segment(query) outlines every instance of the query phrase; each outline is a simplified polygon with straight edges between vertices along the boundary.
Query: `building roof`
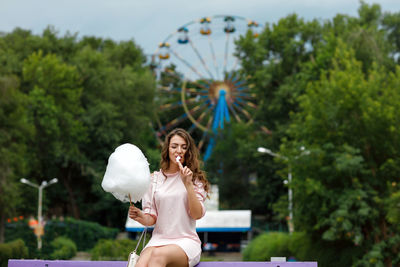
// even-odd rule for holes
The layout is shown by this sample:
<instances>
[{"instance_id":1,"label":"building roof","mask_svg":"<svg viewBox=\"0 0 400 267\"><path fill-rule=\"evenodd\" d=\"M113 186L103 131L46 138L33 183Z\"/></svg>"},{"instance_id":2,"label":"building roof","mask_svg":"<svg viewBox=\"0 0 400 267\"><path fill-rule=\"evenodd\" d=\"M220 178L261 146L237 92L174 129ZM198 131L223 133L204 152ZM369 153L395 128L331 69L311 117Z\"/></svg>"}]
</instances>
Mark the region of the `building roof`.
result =
<instances>
[{"instance_id":1,"label":"building roof","mask_svg":"<svg viewBox=\"0 0 400 267\"><path fill-rule=\"evenodd\" d=\"M206 212L204 217L196 221L196 228L197 232L246 232L251 230L251 210L210 210ZM143 225L133 220L128 217L125 225L126 231L131 232L138 232L144 229Z\"/></svg>"}]
</instances>

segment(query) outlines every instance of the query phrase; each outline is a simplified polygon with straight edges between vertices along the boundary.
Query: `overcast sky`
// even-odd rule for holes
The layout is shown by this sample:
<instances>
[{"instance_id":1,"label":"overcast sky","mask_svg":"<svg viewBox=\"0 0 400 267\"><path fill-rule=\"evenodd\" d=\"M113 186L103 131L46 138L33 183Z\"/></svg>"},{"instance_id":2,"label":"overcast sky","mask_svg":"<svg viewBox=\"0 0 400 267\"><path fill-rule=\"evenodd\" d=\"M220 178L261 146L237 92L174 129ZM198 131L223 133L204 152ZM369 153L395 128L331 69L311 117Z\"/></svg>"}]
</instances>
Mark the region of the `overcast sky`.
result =
<instances>
[{"instance_id":1,"label":"overcast sky","mask_svg":"<svg viewBox=\"0 0 400 267\"><path fill-rule=\"evenodd\" d=\"M268 22L273 23L293 12L309 21L314 18L323 19L329 19L338 13L356 16L359 5L359 0L201 0L197 1L187 0L70 0L66 1L56 0L0 0L0 32L10 32L16 27L32 30L34 34L41 34L46 25L52 25L63 35L68 31L75 33L80 37L87 35L113 39L117 41L133 39L147 54L153 53L159 43L183 24L202 17L223 14L242 16L256 21L263 25ZM377 3L381 5L383 11L400 12L400 0L366 0L367 3Z\"/></svg>"}]
</instances>

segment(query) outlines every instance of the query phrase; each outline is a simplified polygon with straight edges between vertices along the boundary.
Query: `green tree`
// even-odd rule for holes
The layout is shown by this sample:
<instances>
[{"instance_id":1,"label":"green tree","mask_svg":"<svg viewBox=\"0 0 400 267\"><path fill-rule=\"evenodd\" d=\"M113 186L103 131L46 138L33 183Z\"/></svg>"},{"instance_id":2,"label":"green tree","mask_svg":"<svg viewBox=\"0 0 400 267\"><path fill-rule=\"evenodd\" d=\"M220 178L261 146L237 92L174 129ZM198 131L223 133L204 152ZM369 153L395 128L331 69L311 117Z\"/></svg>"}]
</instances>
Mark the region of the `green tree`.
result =
<instances>
[{"instance_id":1,"label":"green tree","mask_svg":"<svg viewBox=\"0 0 400 267\"><path fill-rule=\"evenodd\" d=\"M379 5L361 2L357 17L338 14L331 20L321 21L316 20L306 21L294 14L281 19L276 24L266 24L264 30L257 39L250 33L238 40L237 55L241 59L242 71L254 86L258 99L259 108L255 118L256 125L265 125L271 132L271 136L264 136L264 143L259 144L277 152L282 141L292 138L286 133L291 122L291 114L299 111L299 97L305 93L308 83L319 81L322 74L333 67L332 60L340 43L344 43L354 51L354 56L360 63L365 75L374 68L374 64L378 64L390 71L395 71L394 58L397 50L391 43L395 37L396 21L396 13L392 16L388 13L383 14ZM283 195L275 207L285 207L287 215L287 196ZM264 159L272 166L281 161L274 163L272 157ZM288 169L279 170L282 176L286 176ZM277 188L277 192L285 192ZM296 150L303 145L299 144Z\"/></svg>"},{"instance_id":2,"label":"green tree","mask_svg":"<svg viewBox=\"0 0 400 267\"><path fill-rule=\"evenodd\" d=\"M266 126L270 132L266 135L258 132L258 144L248 140L253 146L253 151L245 156L253 158L252 168L257 170L258 182L263 185L259 191L247 186L250 190L248 194L257 195L253 200L257 205L256 214L266 214L269 221L275 220L284 222L287 212L282 216L272 211L272 207L279 198L286 202L285 207L287 207L287 190L283 185L282 179L278 178L277 170L286 165L277 164L271 156L257 153L257 146L267 147L273 151L278 151L281 141L286 135L286 131L290 121L290 113L298 110L297 98L304 92L306 84L314 70L306 73L303 66L316 57L319 43L323 40L323 25L317 20L307 22L294 13L281 19L275 24L266 24L262 33L256 38L250 32L239 40L236 54L240 58L244 77L248 77L249 83L254 86L254 91L257 96L258 108L254 118L254 127ZM233 172L238 169L237 161L234 165ZM287 169L283 171L287 176ZM233 155L226 152L224 155Z\"/></svg>"},{"instance_id":3,"label":"green tree","mask_svg":"<svg viewBox=\"0 0 400 267\"><path fill-rule=\"evenodd\" d=\"M308 147L311 152L309 156L300 157L292 163L294 176L293 186L295 194L295 219L296 226L326 240L347 240L353 242L354 246L360 246L364 252L364 257L355 262L353 266L392 266L400 263L399 252L399 235L396 227L387 218L393 218L388 213L387 202L392 203L396 198L394 192L398 191L399 173L397 167L400 161L400 132L398 128L400 124L400 91L398 90L400 82L400 67L394 73L375 63L365 76L362 63L356 60L354 51L339 40L332 63L333 69L323 73L319 81L310 83L305 94L299 98L301 111L295 115L289 131L289 138L281 148L281 152L290 155L294 155L293 149L301 145Z\"/></svg>"},{"instance_id":4,"label":"green tree","mask_svg":"<svg viewBox=\"0 0 400 267\"><path fill-rule=\"evenodd\" d=\"M89 195L91 199L82 203L82 209L90 209L86 216L91 219L102 222L108 225L123 225L126 217L126 207L118 201L110 194L106 193L100 186L109 156L117 146L128 142L137 145L148 157L154 169L159 155L153 152L156 148L156 141L150 127L150 123L154 109L153 101L155 86L154 77L148 69L140 65L144 63L142 56L137 54L137 48L130 48L126 46L134 46L133 42L123 43L120 49L118 44L112 42L86 38L81 42L90 44L83 47L72 60L81 74L83 87L82 102L85 110L82 116L83 121L88 130L88 142L82 148L86 156L82 175L89 179L91 184ZM131 62L119 63L113 55L126 53L132 51ZM91 46L98 47L95 51Z\"/></svg>"},{"instance_id":5,"label":"green tree","mask_svg":"<svg viewBox=\"0 0 400 267\"><path fill-rule=\"evenodd\" d=\"M277 167L268 157L257 152L257 147L265 144L264 135L261 131L256 131L255 125L239 123L229 125L220 135L211 157L206 164L207 171L211 181L219 186L220 200L220 209L251 209L254 214L263 215L270 220L272 219L272 205L285 190L281 178L275 174Z\"/></svg>"},{"instance_id":6,"label":"green tree","mask_svg":"<svg viewBox=\"0 0 400 267\"><path fill-rule=\"evenodd\" d=\"M271 149L278 149L281 139L285 137L287 128L290 121L290 113L298 110L298 97L304 93L308 82L318 80L323 71L332 67L331 63L338 43L339 38L355 51L356 59L362 62L363 71L367 72L371 69L374 62L385 66L394 71L393 57L396 51L390 42L395 36L394 32L396 28L396 14L390 17L390 13L382 14L380 6L376 4L369 5L361 1L359 9L359 17L353 17L346 15L338 14L332 20L320 21L316 20L306 21L294 13L281 19L275 24L266 24L262 33L256 39L250 32L239 40L236 53L241 61L242 71L254 87L259 101L259 108L255 118L256 122L269 128L273 133L273 143Z\"/></svg>"},{"instance_id":7,"label":"green tree","mask_svg":"<svg viewBox=\"0 0 400 267\"><path fill-rule=\"evenodd\" d=\"M19 180L26 171L27 173L29 166L27 160L27 148L26 143L32 138L33 132L33 128L27 118L25 107L28 99L18 91L19 85L19 81L17 77L13 76L0 76L0 158L0 166L0 243L4 243L4 226L7 217L16 216L17 208L22 201L19 188Z\"/></svg>"},{"instance_id":8,"label":"green tree","mask_svg":"<svg viewBox=\"0 0 400 267\"><path fill-rule=\"evenodd\" d=\"M145 65L145 58L140 48L132 41L115 42L111 40L86 36L78 40L77 35L68 33L60 37L54 27L48 26L41 35L33 35L30 31L17 28L12 32L0 35L0 73L2 89L6 85L1 105L5 118L1 127L5 134L1 141L1 149L8 150L2 154L7 157L10 150L22 159L18 165L10 159L6 166L11 168L6 181L9 186L5 187L4 191L15 193L13 199L17 199L17 181L11 183L10 179L26 177L38 183L56 177L61 181L44 193L44 214L69 215L79 218L98 221L105 224L122 227L125 221L127 207L102 190L100 185L109 156L117 146L127 142L137 144L148 156L154 170L158 167L159 155L155 136L150 126L154 107L153 102L155 85L154 76ZM22 203L37 203L37 191L22 185L21 203L10 201L9 210L18 211L28 215L36 213L36 205L26 205ZM29 132L22 130L24 121L30 126ZM11 150L11 144L16 146L15 150ZM14 133L11 127L15 127Z\"/></svg>"},{"instance_id":9,"label":"green tree","mask_svg":"<svg viewBox=\"0 0 400 267\"><path fill-rule=\"evenodd\" d=\"M395 59L397 63L399 63L399 59L398 54L400 50L400 12L392 13L387 12L383 15L382 22L382 26L384 30L387 34L387 39L390 44L391 44L393 51L394 52L390 55Z\"/></svg>"},{"instance_id":10,"label":"green tree","mask_svg":"<svg viewBox=\"0 0 400 267\"><path fill-rule=\"evenodd\" d=\"M306 22L295 14L293 14L279 20L278 23L271 25L267 24L258 38L249 33L238 42L237 54L242 63L244 75L249 77L249 81L254 87L259 100L259 109L255 120L265 125L274 132L273 138L276 140L272 149L278 148L278 145L289 121L289 113L297 108L296 98L304 92L304 86L299 85L299 80L297 75L301 70L303 63L309 61L316 52L314 48L321 40L322 32L322 28L318 21Z\"/></svg>"},{"instance_id":11,"label":"green tree","mask_svg":"<svg viewBox=\"0 0 400 267\"><path fill-rule=\"evenodd\" d=\"M79 211L76 202L78 197L77 191L82 181L75 177L79 172L81 163L84 156L80 150L80 145L86 141L86 130L80 118L83 111L80 100L82 89L80 82L79 75L75 67L65 64L55 55L49 54L44 57L42 52L34 53L24 62L23 71L23 90L29 95L30 103L29 115L30 119L35 126L36 132L34 141L30 144L32 165L35 167L31 173L32 178L39 182L43 179L47 180L55 176L59 178L60 181L67 193L68 202L74 216L79 217Z\"/></svg>"}]
</instances>

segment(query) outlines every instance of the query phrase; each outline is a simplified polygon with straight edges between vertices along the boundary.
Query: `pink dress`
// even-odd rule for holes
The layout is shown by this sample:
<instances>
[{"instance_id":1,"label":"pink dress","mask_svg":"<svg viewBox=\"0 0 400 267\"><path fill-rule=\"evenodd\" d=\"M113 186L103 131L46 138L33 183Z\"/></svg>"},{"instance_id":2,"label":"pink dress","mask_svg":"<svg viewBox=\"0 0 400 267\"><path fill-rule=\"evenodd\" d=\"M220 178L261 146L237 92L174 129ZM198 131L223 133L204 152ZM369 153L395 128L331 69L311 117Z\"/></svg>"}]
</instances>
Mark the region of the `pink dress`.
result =
<instances>
[{"instance_id":1,"label":"pink dress","mask_svg":"<svg viewBox=\"0 0 400 267\"><path fill-rule=\"evenodd\" d=\"M194 266L200 261L201 249L201 242L196 232L196 221L190 217L190 213L188 203L187 192L182 180L179 172L172 174L166 174L167 178L160 172L154 172L150 188L143 198L142 206L144 212L156 217L156 223L153 230L152 237L145 248L173 244L177 245L183 249L188 258L188 263L190 267ZM205 208L203 203L207 195L202 182L196 181L194 184L194 189L199 200L202 206L202 217L205 213ZM151 200L152 189L153 185L155 188L153 200Z\"/></svg>"}]
</instances>

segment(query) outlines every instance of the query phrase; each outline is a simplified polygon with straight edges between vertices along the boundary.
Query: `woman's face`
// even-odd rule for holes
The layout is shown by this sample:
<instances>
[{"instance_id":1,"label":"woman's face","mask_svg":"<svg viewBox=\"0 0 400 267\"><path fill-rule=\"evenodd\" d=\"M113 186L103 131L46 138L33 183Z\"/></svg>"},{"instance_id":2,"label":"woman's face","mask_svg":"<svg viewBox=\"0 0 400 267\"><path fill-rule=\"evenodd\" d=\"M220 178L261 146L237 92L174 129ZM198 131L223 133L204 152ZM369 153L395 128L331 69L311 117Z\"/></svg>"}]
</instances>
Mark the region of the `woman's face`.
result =
<instances>
[{"instance_id":1,"label":"woman's face","mask_svg":"<svg viewBox=\"0 0 400 267\"><path fill-rule=\"evenodd\" d=\"M183 165L184 161L184 156L188 148L188 146L186 142L182 137L178 135L174 135L170 140L169 149L169 157L172 162L176 164L176 159L179 155L180 157L180 161Z\"/></svg>"}]
</instances>

